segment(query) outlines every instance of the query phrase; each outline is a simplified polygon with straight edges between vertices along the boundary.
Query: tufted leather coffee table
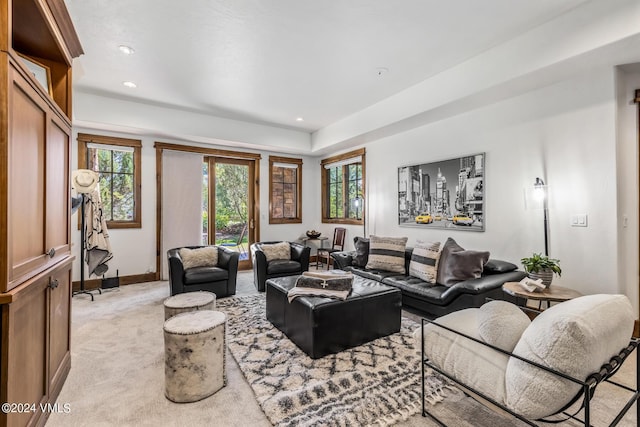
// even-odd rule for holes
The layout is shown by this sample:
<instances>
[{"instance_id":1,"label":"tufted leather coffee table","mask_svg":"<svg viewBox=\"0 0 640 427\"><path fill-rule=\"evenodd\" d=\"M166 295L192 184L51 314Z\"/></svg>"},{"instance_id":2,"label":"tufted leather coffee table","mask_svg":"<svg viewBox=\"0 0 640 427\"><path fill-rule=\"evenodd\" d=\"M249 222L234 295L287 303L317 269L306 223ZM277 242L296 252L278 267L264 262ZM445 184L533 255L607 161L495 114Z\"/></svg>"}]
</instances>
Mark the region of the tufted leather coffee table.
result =
<instances>
[{"instance_id":1,"label":"tufted leather coffee table","mask_svg":"<svg viewBox=\"0 0 640 427\"><path fill-rule=\"evenodd\" d=\"M288 290L294 287L297 275L266 280L266 315L268 320L310 357L315 359L366 343L372 340L395 333L400 330L401 316L401 292L396 288L385 285L375 281L355 276L351 293L345 301L321 297L297 297L290 304L287 297Z\"/></svg>"}]
</instances>

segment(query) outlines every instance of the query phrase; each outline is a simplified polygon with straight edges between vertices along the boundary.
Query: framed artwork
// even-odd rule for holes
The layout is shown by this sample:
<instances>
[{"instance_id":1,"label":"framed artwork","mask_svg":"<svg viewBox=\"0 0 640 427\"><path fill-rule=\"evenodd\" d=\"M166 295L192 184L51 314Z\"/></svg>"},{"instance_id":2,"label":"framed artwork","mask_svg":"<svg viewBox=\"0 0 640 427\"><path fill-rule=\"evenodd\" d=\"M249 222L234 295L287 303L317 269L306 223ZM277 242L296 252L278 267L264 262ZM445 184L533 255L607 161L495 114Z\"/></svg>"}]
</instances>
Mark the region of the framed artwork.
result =
<instances>
[{"instance_id":1,"label":"framed artwork","mask_svg":"<svg viewBox=\"0 0 640 427\"><path fill-rule=\"evenodd\" d=\"M20 54L20 56L29 71L38 82L45 90L50 96L53 96L50 69L46 66L32 59Z\"/></svg>"},{"instance_id":2,"label":"framed artwork","mask_svg":"<svg viewBox=\"0 0 640 427\"><path fill-rule=\"evenodd\" d=\"M485 216L484 193L484 174L485 154L483 153L448 160L398 167L398 221L400 226L415 227L429 229L451 229L471 231L484 231Z\"/></svg>"}]
</instances>

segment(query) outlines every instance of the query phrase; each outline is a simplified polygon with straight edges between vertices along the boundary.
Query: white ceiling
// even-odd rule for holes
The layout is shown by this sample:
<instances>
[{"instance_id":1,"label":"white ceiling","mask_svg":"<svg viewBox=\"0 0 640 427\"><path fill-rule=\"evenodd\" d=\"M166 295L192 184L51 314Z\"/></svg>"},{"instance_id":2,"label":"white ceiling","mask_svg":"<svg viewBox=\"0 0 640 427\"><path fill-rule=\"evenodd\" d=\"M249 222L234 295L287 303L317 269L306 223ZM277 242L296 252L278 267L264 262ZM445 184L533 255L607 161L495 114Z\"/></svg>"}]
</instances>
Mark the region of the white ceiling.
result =
<instances>
[{"instance_id":1,"label":"white ceiling","mask_svg":"<svg viewBox=\"0 0 640 427\"><path fill-rule=\"evenodd\" d=\"M74 64L74 90L203 112L217 116L313 132L340 120L533 28L581 4L585 0L223 0L65 0L85 52ZM135 54L126 57L117 47L123 44L133 47ZM134 81L138 88L130 89L121 84L125 81ZM378 67L388 68L388 72L378 76Z\"/></svg>"}]
</instances>

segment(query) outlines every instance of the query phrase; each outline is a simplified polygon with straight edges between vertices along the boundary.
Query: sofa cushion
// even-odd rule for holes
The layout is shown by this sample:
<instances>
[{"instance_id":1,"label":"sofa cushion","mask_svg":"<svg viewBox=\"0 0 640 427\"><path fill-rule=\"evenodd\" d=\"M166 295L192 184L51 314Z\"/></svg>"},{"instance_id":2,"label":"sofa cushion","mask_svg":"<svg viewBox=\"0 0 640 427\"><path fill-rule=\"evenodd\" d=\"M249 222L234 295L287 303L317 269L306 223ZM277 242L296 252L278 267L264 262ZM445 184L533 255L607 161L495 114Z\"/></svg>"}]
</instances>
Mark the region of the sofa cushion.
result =
<instances>
[{"instance_id":1,"label":"sofa cushion","mask_svg":"<svg viewBox=\"0 0 640 427\"><path fill-rule=\"evenodd\" d=\"M482 275L484 265L487 263L490 255L488 251L482 251L466 250L457 244L454 239L448 238L443 247L439 263L437 278L437 282L446 286L451 286L458 282L478 278Z\"/></svg>"},{"instance_id":2,"label":"sofa cushion","mask_svg":"<svg viewBox=\"0 0 640 427\"><path fill-rule=\"evenodd\" d=\"M264 254L268 263L274 260L291 260L291 248L289 242L280 242L282 243L268 244L264 244L260 245L260 248Z\"/></svg>"},{"instance_id":3,"label":"sofa cushion","mask_svg":"<svg viewBox=\"0 0 640 427\"><path fill-rule=\"evenodd\" d=\"M424 329L424 346L425 356L429 358L431 362L463 383L491 397L499 402L504 401L505 391L505 372L509 357L480 343L470 340L460 335L429 323ZM478 331L478 317L479 309L471 308L457 311L436 319L437 323L477 339L483 340ZM417 343L416 347L420 349L420 327L414 333Z\"/></svg>"},{"instance_id":4,"label":"sofa cushion","mask_svg":"<svg viewBox=\"0 0 640 427\"><path fill-rule=\"evenodd\" d=\"M370 237L370 247L368 261L366 267L368 269L376 269L405 274L405 252L407 237L398 238L373 236Z\"/></svg>"},{"instance_id":5,"label":"sofa cushion","mask_svg":"<svg viewBox=\"0 0 640 427\"><path fill-rule=\"evenodd\" d=\"M184 285L191 285L203 283L208 283L228 280L229 274L228 270L218 267L201 267L194 267L184 271Z\"/></svg>"},{"instance_id":6,"label":"sofa cushion","mask_svg":"<svg viewBox=\"0 0 640 427\"><path fill-rule=\"evenodd\" d=\"M438 261L440 257L440 242L426 242L418 241L413 250L409 267L409 275L419 278L430 284L436 283Z\"/></svg>"},{"instance_id":7,"label":"sofa cushion","mask_svg":"<svg viewBox=\"0 0 640 427\"><path fill-rule=\"evenodd\" d=\"M490 259L484 266L483 274L496 274L514 271L518 268L518 266L510 262L499 260L494 259Z\"/></svg>"},{"instance_id":8,"label":"sofa cushion","mask_svg":"<svg viewBox=\"0 0 640 427\"><path fill-rule=\"evenodd\" d=\"M354 240L355 253L352 259L352 265L360 267L365 267L368 262L369 251L370 247L370 243L369 239L361 237L355 237Z\"/></svg>"},{"instance_id":9,"label":"sofa cushion","mask_svg":"<svg viewBox=\"0 0 640 427\"><path fill-rule=\"evenodd\" d=\"M505 301L495 300L487 303L480 307L478 314L478 331L484 342L488 343L511 353L520 339L522 334L531 322L528 316L519 308L515 305Z\"/></svg>"},{"instance_id":10,"label":"sofa cushion","mask_svg":"<svg viewBox=\"0 0 640 427\"><path fill-rule=\"evenodd\" d=\"M182 248L178 251L182 260L183 267L185 270L196 267L213 267L217 265L218 259L218 248L213 246L207 246L209 247L195 248L197 249Z\"/></svg>"},{"instance_id":11,"label":"sofa cushion","mask_svg":"<svg viewBox=\"0 0 640 427\"><path fill-rule=\"evenodd\" d=\"M524 332L513 353L520 356L566 374L580 380L585 380L588 375L595 372L629 343L634 328L634 315L632 307L627 297L623 295L610 295L601 294L580 297L553 306L539 315ZM508 364L506 374L506 403L509 408L527 418L535 419L554 414L568 403L578 392L581 386L512 357Z\"/></svg>"}]
</instances>

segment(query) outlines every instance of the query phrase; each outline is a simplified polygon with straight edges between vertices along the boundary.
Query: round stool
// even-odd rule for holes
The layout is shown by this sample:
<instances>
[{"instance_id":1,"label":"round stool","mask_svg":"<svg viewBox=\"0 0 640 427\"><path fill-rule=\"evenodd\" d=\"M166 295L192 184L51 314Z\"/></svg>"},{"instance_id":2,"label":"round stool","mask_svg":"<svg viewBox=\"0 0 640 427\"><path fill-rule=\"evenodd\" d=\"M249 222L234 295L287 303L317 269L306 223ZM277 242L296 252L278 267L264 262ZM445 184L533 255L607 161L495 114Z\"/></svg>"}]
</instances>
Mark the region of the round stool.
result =
<instances>
[{"instance_id":1,"label":"round stool","mask_svg":"<svg viewBox=\"0 0 640 427\"><path fill-rule=\"evenodd\" d=\"M216 294L205 291L198 291L179 294L169 297L164 301L165 319L166 320L173 316L181 313L199 310L215 310L216 298Z\"/></svg>"},{"instance_id":2,"label":"round stool","mask_svg":"<svg viewBox=\"0 0 640 427\"><path fill-rule=\"evenodd\" d=\"M226 385L226 315L222 312L207 310L203 310L178 314L164 322L165 364L165 397L174 402L194 402L205 398L213 394Z\"/></svg>"}]
</instances>

